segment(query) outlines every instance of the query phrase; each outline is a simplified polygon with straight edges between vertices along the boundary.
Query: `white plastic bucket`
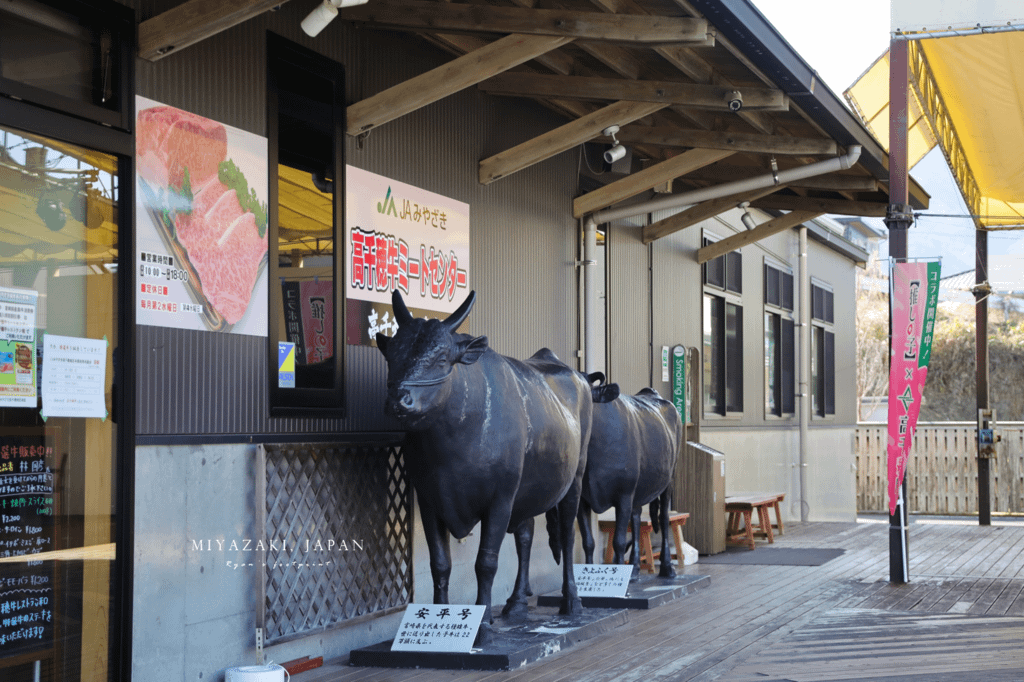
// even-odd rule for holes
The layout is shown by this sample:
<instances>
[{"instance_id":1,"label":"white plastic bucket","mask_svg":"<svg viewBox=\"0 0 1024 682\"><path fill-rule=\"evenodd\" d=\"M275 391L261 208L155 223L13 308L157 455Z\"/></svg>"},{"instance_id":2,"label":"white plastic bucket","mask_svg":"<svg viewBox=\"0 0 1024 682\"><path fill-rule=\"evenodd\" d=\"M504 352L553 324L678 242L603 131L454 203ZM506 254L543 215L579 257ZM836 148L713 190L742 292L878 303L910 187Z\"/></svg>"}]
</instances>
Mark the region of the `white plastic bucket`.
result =
<instances>
[{"instance_id":1,"label":"white plastic bucket","mask_svg":"<svg viewBox=\"0 0 1024 682\"><path fill-rule=\"evenodd\" d=\"M225 682L286 682L286 676L290 681L290 676L282 666L275 664L270 664L266 665L233 667L225 670Z\"/></svg>"}]
</instances>

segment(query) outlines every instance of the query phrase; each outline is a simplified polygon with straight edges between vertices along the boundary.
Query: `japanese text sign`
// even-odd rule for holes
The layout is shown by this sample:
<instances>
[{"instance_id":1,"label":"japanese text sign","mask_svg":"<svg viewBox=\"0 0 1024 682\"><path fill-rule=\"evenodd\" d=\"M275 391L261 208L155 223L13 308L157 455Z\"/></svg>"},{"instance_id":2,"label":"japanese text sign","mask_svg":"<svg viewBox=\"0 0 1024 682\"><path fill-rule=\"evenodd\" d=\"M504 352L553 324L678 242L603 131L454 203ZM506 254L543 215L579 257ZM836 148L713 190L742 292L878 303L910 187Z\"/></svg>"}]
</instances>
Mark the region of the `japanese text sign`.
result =
<instances>
[{"instance_id":1,"label":"japanese text sign","mask_svg":"<svg viewBox=\"0 0 1024 682\"><path fill-rule=\"evenodd\" d=\"M938 298L940 267L938 262L894 262L890 274L890 297L892 329L888 407L888 484L890 515L895 514L900 487L904 475L921 404L928 366Z\"/></svg>"},{"instance_id":2,"label":"japanese text sign","mask_svg":"<svg viewBox=\"0 0 1024 682\"><path fill-rule=\"evenodd\" d=\"M346 180L347 297L348 301L347 342L354 345L373 345L377 333L393 336L397 330L391 303L392 290L400 290L411 313L420 316L444 317L456 310L469 293L469 205L428 191L352 167L347 167Z\"/></svg>"},{"instance_id":3,"label":"japanese text sign","mask_svg":"<svg viewBox=\"0 0 1024 682\"><path fill-rule=\"evenodd\" d=\"M409 604L406 610L392 645L393 651L470 652L483 617L487 608L483 605Z\"/></svg>"},{"instance_id":4,"label":"japanese text sign","mask_svg":"<svg viewBox=\"0 0 1024 682\"><path fill-rule=\"evenodd\" d=\"M598 597L624 597L628 589L629 583L633 568L631 564L616 565L610 564L574 564L575 582L579 596Z\"/></svg>"}]
</instances>

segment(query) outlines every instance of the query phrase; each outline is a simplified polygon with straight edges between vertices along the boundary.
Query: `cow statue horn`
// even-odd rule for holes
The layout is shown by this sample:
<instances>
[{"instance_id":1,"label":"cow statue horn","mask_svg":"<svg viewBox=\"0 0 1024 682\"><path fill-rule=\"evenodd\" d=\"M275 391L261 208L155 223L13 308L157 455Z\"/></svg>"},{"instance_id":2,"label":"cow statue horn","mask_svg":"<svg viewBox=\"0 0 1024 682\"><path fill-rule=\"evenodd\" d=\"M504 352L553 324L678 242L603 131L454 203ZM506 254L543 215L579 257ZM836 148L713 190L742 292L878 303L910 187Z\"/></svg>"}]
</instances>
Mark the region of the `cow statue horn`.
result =
<instances>
[{"instance_id":1,"label":"cow statue horn","mask_svg":"<svg viewBox=\"0 0 1024 682\"><path fill-rule=\"evenodd\" d=\"M451 332L455 332L469 314L475 302L475 291L471 291L465 300L456 311L451 314L448 318L444 320L444 324Z\"/></svg>"},{"instance_id":2,"label":"cow statue horn","mask_svg":"<svg viewBox=\"0 0 1024 682\"><path fill-rule=\"evenodd\" d=\"M399 325L403 325L413 320L413 317L406 306L399 290L395 289L393 292L392 301L395 317L399 324Z\"/></svg>"}]
</instances>

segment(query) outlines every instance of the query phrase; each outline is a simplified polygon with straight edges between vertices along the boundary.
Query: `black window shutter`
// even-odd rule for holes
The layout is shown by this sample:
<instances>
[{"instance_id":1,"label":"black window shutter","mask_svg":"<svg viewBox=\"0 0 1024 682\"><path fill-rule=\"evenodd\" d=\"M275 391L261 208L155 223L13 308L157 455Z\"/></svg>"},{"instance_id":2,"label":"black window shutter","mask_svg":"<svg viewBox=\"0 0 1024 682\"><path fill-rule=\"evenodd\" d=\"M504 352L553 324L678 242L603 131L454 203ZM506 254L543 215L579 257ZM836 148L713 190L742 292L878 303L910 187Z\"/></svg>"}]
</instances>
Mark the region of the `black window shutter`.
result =
<instances>
[{"instance_id":1,"label":"black window shutter","mask_svg":"<svg viewBox=\"0 0 1024 682\"><path fill-rule=\"evenodd\" d=\"M781 371L782 413L787 414L795 413L795 328L793 320L782 318L780 342L781 350Z\"/></svg>"},{"instance_id":2,"label":"black window shutter","mask_svg":"<svg viewBox=\"0 0 1024 682\"><path fill-rule=\"evenodd\" d=\"M781 287L782 291L781 300L781 307L792 312L794 308L794 279L792 273L781 273Z\"/></svg>"},{"instance_id":3,"label":"black window shutter","mask_svg":"<svg viewBox=\"0 0 1024 682\"><path fill-rule=\"evenodd\" d=\"M825 414L835 414L835 337L834 333L826 331L824 335L824 407Z\"/></svg>"}]
</instances>

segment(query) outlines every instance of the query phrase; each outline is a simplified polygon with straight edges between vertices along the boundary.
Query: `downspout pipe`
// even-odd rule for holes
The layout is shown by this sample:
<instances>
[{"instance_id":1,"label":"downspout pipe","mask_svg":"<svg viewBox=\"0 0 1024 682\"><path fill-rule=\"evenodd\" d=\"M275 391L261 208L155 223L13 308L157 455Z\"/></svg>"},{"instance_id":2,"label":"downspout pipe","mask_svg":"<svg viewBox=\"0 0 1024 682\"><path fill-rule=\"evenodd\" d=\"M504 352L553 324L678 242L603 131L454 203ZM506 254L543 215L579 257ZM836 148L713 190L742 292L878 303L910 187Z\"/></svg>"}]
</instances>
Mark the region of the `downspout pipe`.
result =
<instances>
[{"instance_id":1,"label":"downspout pipe","mask_svg":"<svg viewBox=\"0 0 1024 682\"><path fill-rule=\"evenodd\" d=\"M810 385L811 301L808 265L807 226L801 225L799 231L799 351L798 355L799 369L798 397L799 401L799 450L798 469L800 518L802 523L808 523L810 506L807 500L807 459L810 412Z\"/></svg>"},{"instance_id":2,"label":"downspout pipe","mask_svg":"<svg viewBox=\"0 0 1024 682\"><path fill-rule=\"evenodd\" d=\"M596 370L595 341L597 309L596 278L594 270L596 263L596 223L592 220L587 220L584 225L584 244L582 265L584 269L584 363L585 373L589 375Z\"/></svg>"},{"instance_id":3,"label":"downspout pipe","mask_svg":"<svg viewBox=\"0 0 1024 682\"><path fill-rule=\"evenodd\" d=\"M592 221L595 225L636 216L695 204L732 195L773 186L781 185L806 178L852 168L859 158L863 147L859 145L851 145L845 155L813 163L796 168L774 172L755 177L731 182L666 197L639 204L596 212L587 218L588 223Z\"/></svg>"}]
</instances>

